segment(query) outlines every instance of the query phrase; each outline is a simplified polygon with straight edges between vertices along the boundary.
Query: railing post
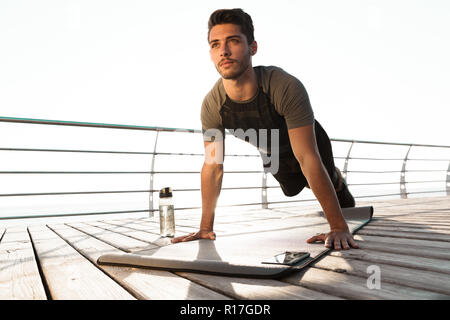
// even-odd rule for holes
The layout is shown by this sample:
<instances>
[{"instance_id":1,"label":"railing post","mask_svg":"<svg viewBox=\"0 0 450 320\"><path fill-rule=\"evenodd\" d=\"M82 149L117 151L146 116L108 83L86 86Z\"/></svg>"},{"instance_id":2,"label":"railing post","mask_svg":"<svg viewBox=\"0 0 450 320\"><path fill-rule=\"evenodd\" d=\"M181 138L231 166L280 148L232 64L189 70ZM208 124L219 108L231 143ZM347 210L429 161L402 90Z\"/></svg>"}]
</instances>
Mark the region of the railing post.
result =
<instances>
[{"instance_id":1,"label":"railing post","mask_svg":"<svg viewBox=\"0 0 450 320\"><path fill-rule=\"evenodd\" d=\"M262 188L261 195L262 199L261 204L263 209L268 209L267 191L267 175L264 171L262 178Z\"/></svg>"},{"instance_id":2,"label":"railing post","mask_svg":"<svg viewBox=\"0 0 450 320\"><path fill-rule=\"evenodd\" d=\"M450 160L449 162L448 169L447 169L446 186L446 195L449 196L450 196Z\"/></svg>"},{"instance_id":3,"label":"railing post","mask_svg":"<svg viewBox=\"0 0 450 320\"><path fill-rule=\"evenodd\" d=\"M412 145L410 145L407 152L405 157L403 161L401 173L400 178L400 194L402 199L407 199L406 180L406 167L409 154L410 151L412 147Z\"/></svg>"},{"instance_id":4,"label":"railing post","mask_svg":"<svg viewBox=\"0 0 450 320\"><path fill-rule=\"evenodd\" d=\"M354 144L354 141L352 141L352 142L349 149L346 157L342 174L343 174L343 178L347 180L347 173L348 167L348 163L350 159L350 155L352 148Z\"/></svg>"},{"instance_id":5,"label":"railing post","mask_svg":"<svg viewBox=\"0 0 450 320\"><path fill-rule=\"evenodd\" d=\"M149 216L150 218L154 217L154 199L153 195L154 175L154 169L156 157L156 151L159 134L159 130L157 130L156 133L155 141L154 146L152 158L152 162L150 176L150 186L149 205Z\"/></svg>"}]
</instances>

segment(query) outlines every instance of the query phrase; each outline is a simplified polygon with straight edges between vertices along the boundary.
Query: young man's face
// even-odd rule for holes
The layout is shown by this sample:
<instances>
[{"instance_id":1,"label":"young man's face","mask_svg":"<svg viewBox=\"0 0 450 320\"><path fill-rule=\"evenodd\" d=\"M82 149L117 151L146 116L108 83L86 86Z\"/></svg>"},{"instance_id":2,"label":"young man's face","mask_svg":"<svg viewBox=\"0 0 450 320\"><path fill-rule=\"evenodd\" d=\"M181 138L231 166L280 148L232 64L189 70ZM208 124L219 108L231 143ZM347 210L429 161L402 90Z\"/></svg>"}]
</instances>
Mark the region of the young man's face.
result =
<instances>
[{"instance_id":1,"label":"young man's face","mask_svg":"<svg viewBox=\"0 0 450 320\"><path fill-rule=\"evenodd\" d=\"M242 32L241 34L240 26L233 24L221 24L213 27L210 31L209 37L210 53L211 58L217 70L224 79L238 79L251 65L251 56L256 53L256 42L254 42L250 45L248 45L247 38Z\"/></svg>"}]
</instances>

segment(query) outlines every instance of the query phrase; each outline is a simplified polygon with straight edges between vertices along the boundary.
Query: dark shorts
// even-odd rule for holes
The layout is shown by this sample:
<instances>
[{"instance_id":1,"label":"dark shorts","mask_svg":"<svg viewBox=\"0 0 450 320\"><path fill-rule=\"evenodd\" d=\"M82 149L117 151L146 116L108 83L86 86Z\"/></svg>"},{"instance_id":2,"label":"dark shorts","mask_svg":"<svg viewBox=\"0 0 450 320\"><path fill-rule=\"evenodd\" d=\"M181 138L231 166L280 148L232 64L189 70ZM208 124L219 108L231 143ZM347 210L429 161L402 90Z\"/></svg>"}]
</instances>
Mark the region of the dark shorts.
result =
<instances>
[{"instance_id":1,"label":"dark shorts","mask_svg":"<svg viewBox=\"0 0 450 320\"><path fill-rule=\"evenodd\" d=\"M327 171L334 186L336 187L339 181L338 175L336 173L335 165L333 157L331 142L327 134L319 122L315 120L315 134L318 148L321 159ZM290 197L299 194L305 187L309 187L306 179L301 169L300 172L286 173L280 172L274 175L275 178L279 183L284 194Z\"/></svg>"}]
</instances>

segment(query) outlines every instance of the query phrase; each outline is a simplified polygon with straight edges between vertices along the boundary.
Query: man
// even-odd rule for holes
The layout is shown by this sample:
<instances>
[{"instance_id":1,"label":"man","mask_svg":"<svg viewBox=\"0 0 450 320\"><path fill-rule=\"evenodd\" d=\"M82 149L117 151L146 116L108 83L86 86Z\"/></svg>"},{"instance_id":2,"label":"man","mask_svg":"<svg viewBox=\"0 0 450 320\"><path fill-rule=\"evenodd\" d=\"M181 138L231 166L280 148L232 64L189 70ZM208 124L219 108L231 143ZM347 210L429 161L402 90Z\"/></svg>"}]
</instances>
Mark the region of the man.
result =
<instances>
[{"instance_id":1,"label":"man","mask_svg":"<svg viewBox=\"0 0 450 320\"><path fill-rule=\"evenodd\" d=\"M335 168L330 140L320 124L315 120L306 91L299 80L277 67L252 67L252 56L256 54L258 47L253 35L254 31L251 17L240 9L216 10L209 19L208 39L211 59L221 77L205 98L201 110L202 129L204 133L205 161L201 171L202 217L199 231L173 239L172 243L202 239L214 240L216 236L213 230L215 208L222 184L225 128L231 130L238 138L245 139L249 136L236 134L253 130L267 133L275 129L277 134L275 140L266 134L267 146L263 146L262 138L247 142L257 145L264 160L264 168L267 173L275 161L266 161L276 154L279 158L275 170L270 171L280 184L285 195L292 196L297 194L306 186L311 189L321 205L330 226L330 232L314 236L307 240L308 244L318 241L324 242L326 247L338 250L358 247L354 240L342 215L341 207L354 207L355 203L340 172Z\"/></svg>"}]
</instances>

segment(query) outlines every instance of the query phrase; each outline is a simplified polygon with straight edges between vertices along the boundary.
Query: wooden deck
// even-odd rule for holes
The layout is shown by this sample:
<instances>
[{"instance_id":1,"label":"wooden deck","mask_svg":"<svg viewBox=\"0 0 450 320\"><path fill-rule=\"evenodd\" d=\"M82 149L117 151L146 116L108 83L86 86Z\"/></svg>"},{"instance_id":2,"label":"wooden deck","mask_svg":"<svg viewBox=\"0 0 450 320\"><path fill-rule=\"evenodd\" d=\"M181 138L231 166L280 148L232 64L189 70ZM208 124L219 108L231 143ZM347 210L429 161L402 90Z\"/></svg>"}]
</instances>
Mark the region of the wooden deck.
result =
<instances>
[{"instance_id":1,"label":"wooden deck","mask_svg":"<svg viewBox=\"0 0 450 320\"><path fill-rule=\"evenodd\" d=\"M0 226L0 299L158 299L272 299L450 299L450 197L434 197L366 202L358 202L358 205L373 205L375 209L374 220L357 233L355 237L362 249L345 251L333 251L305 270L278 280L236 278L210 275L97 265L96 260L101 254L113 252L131 252L150 245L159 246L167 244L159 237L157 219L149 219L142 215L125 218L102 217L97 220L75 217L64 222L54 222L48 219L38 224L23 220L17 225ZM275 220L280 221L290 215L306 212L317 211L318 207L314 205L297 210L292 207L221 214L217 214L215 226L218 237L229 232L265 229ZM195 231L199 223L200 216L198 212L179 212L177 216L177 235ZM381 288L368 289L367 281L372 274L370 266L377 266L379 270Z\"/></svg>"}]
</instances>

